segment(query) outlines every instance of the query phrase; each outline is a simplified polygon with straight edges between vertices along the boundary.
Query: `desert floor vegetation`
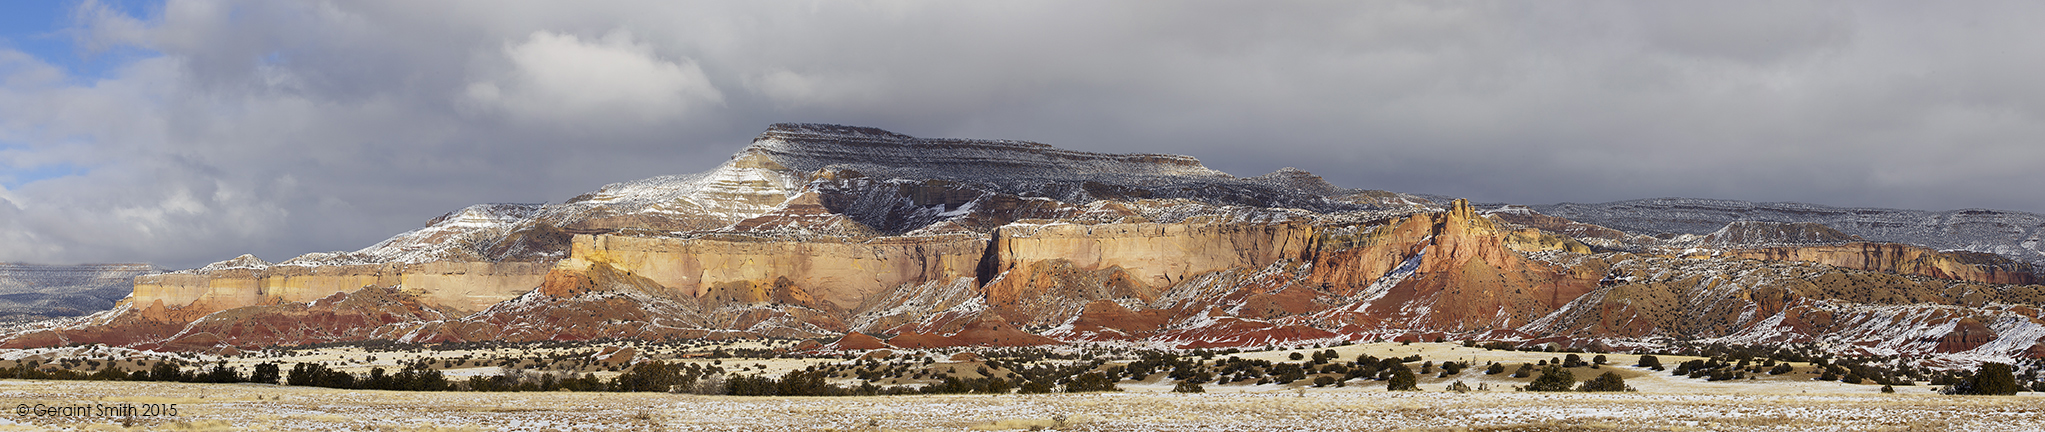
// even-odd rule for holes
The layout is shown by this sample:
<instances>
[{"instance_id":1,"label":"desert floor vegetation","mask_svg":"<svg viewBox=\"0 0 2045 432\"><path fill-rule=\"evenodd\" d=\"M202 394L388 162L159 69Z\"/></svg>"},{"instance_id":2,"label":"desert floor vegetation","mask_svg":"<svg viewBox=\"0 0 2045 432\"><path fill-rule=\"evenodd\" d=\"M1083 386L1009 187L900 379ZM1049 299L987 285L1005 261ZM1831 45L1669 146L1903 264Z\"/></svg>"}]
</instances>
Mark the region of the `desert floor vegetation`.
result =
<instances>
[{"instance_id":1,"label":"desert floor vegetation","mask_svg":"<svg viewBox=\"0 0 2045 432\"><path fill-rule=\"evenodd\" d=\"M1574 352L1455 343L1358 343L1220 350L1172 350L1110 345L1044 348L816 351L814 341L758 340L720 343L617 341L583 343L407 345L361 344L252 350L228 356L139 352L90 346L5 352L0 358L0 401L18 412L0 419L0 429L101 428L443 430L1235 430L2045 430L2044 398L2014 384L2034 381L2036 364L2003 367L1985 376L1901 367L1894 359L1802 357L1794 352L1718 347L1672 349L1651 354ZM1942 388L1978 388L2015 396L1940 394ZM432 386L411 386L409 376L437 376Z\"/></svg>"}]
</instances>

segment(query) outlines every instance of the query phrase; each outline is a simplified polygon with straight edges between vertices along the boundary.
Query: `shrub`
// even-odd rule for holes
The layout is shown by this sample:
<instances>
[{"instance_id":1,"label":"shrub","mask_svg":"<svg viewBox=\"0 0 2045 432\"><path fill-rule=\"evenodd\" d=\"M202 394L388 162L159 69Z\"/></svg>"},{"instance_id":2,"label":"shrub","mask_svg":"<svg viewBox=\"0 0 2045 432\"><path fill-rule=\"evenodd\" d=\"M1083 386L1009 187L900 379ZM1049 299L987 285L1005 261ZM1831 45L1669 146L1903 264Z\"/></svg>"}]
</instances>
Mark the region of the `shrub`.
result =
<instances>
[{"instance_id":1,"label":"shrub","mask_svg":"<svg viewBox=\"0 0 2045 432\"><path fill-rule=\"evenodd\" d=\"M1529 391L1569 391L1577 384L1572 373L1554 364L1542 369L1540 376L1536 378L1525 388Z\"/></svg>"},{"instance_id":2,"label":"shrub","mask_svg":"<svg viewBox=\"0 0 2045 432\"><path fill-rule=\"evenodd\" d=\"M156 381L187 381L189 376L183 372L176 366L167 361L158 361L151 369L148 374L149 380Z\"/></svg>"},{"instance_id":3,"label":"shrub","mask_svg":"<svg viewBox=\"0 0 2045 432\"><path fill-rule=\"evenodd\" d=\"M1091 392L1103 392L1120 391L1119 387L1101 372L1089 372L1076 377L1066 384L1066 392L1070 393Z\"/></svg>"},{"instance_id":4,"label":"shrub","mask_svg":"<svg viewBox=\"0 0 2045 432\"><path fill-rule=\"evenodd\" d=\"M335 388L352 388L354 379L348 374L332 370L320 364L300 362L294 365L287 378L287 385L296 386L309 386Z\"/></svg>"},{"instance_id":5,"label":"shrub","mask_svg":"<svg viewBox=\"0 0 2045 432\"><path fill-rule=\"evenodd\" d=\"M1640 357L1636 366L1650 369L1659 370L1662 366L1657 357L1653 355L1644 355Z\"/></svg>"},{"instance_id":6,"label":"shrub","mask_svg":"<svg viewBox=\"0 0 2045 432\"><path fill-rule=\"evenodd\" d=\"M249 378L250 382L270 384L276 384L281 377L281 370L279 365L275 363L263 363L255 366L254 371Z\"/></svg>"},{"instance_id":7,"label":"shrub","mask_svg":"<svg viewBox=\"0 0 2045 432\"><path fill-rule=\"evenodd\" d=\"M1387 390L1392 391L1417 391L1417 380L1413 372L1401 364L1391 370L1391 377L1387 381Z\"/></svg>"},{"instance_id":8,"label":"shrub","mask_svg":"<svg viewBox=\"0 0 2045 432\"><path fill-rule=\"evenodd\" d=\"M1504 372L1504 367L1502 363L1491 363L1485 370L1486 375L1496 375Z\"/></svg>"},{"instance_id":9,"label":"shrub","mask_svg":"<svg viewBox=\"0 0 2045 432\"><path fill-rule=\"evenodd\" d=\"M673 367L659 360L637 364L628 371L614 378L611 385L616 391L625 392L669 392L679 379L679 368ZM749 381L734 381L743 386L754 384ZM750 391L749 387L743 389Z\"/></svg>"},{"instance_id":10,"label":"shrub","mask_svg":"<svg viewBox=\"0 0 2045 432\"><path fill-rule=\"evenodd\" d=\"M1606 372L1593 379L1584 381L1576 390L1586 392L1608 392L1631 391L1633 390L1625 384L1623 378L1613 372Z\"/></svg>"},{"instance_id":11,"label":"shrub","mask_svg":"<svg viewBox=\"0 0 2045 432\"><path fill-rule=\"evenodd\" d=\"M1035 394L1048 393L1052 392L1052 385L1044 381L1039 380L1037 381L1027 381L1019 388L1018 393L1027 394Z\"/></svg>"},{"instance_id":12,"label":"shrub","mask_svg":"<svg viewBox=\"0 0 2045 432\"><path fill-rule=\"evenodd\" d=\"M1957 383L1948 386L1941 390L1941 394L1962 395L2013 395L2023 389L2016 384L2010 365L2001 363L1985 363L1970 376L1959 379Z\"/></svg>"},{"instance_id":13,"label":"shrub","mask_svg":"<svg viewBox=\"0 0 2045 432\"><path fill-rule=\"evenodd\" d=\"M1204 388L1202 385L1188 381L1180 381L1174 388L1172 391L1178 393L1205 393Z\"/></svg>"}]
</instances>

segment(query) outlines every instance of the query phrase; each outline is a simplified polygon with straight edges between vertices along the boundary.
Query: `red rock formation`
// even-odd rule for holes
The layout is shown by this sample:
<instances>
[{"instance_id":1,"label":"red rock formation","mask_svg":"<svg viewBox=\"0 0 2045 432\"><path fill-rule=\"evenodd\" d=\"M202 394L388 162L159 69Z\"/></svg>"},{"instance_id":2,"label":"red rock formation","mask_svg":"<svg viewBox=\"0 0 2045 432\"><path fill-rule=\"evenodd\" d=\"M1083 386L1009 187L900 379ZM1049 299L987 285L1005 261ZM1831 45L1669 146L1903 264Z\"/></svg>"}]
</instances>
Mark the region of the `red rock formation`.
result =
<instances>
[{"instance_id":1,"label":"red rock formation","mask_svg":"<svg viewBox=\"0 0 2045 432\"><path fill-rule=\"evenodd\" d=\"M1352 250L1334 253L1316 264L1313 280L1338 289L1338 293L1359 292L1363 283L1378 283L1372 275L1384 275L1400 263L1417 255L1420 260L1411 275L1396 283L1344 313L1325 317L1331 325L1355 325L1367 328L1390 327L1466 332L1515 327L1551 313L1596 286L1596 270L1565 268L1527 259L1505 246L1506 234L1488 220L1477 216L1465 201L1457 200L1446 213L1423 214L1386 224L1391 227L1375 238L1357 240Z\"/></svg>"},{"instance_id":2,"label":"red rock formation","mask_svg":"<svg viewBox=\"0 0 2045 432\"><path fill-rule=\"evenodd\" d=\"M1013 347L1047 345L1063 345L1060 341L1022 331L1013 325L1003 321L989 319L972 321L955 332L947 334L925 333L904 333L887 340L888 345L904 348L927 348L969 346Z\"/></svg>"},{"instance_id":3,"label":"red rock formation","mask_svg":"<svg viewBox=\"0 0 2045 432\"><path fill-rule=\"evenodd\" d=\"M838 340L824 347L828 349L844 351L855 350L870 350L889 349L894 348L878 338L862 333L852 332L847 333Z\"/></svg>"},{"instance_id":4,"label":"red rock formation","mask_svg":"<svg viewBox=\"0 0 2045 432\"><path fill-rule=\"evenodd\" d=\"M637 353L637 349L633 347L607 346L602 348L599 352L595 354L593 359L599 362L611 365L622 365L631 363L636 357Z\"/></svg>"},{"instance_id":5,"label":"red rock formation","mask_svg":"<svg viewBox=\"0 0 2045 432\"><path fill-rule=\"evenodd\" d=\"M1936 344L1932 351L1940 353L1950 353L1967 351L1988 343L1998 338L1998 334L1980 321L1973 317L1964 317L1954 322L1952 330L1937 339Z\"/></svg>"}]
</instances>

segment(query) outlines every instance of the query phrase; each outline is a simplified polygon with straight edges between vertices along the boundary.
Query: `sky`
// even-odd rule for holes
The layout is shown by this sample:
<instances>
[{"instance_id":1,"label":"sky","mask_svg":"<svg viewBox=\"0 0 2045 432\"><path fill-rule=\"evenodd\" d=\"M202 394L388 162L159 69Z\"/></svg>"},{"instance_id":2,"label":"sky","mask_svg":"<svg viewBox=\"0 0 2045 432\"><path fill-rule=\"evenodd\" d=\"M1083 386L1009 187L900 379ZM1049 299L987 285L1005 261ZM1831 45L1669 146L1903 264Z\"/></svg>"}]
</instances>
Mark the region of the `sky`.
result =
<instances>
[{"instance_id":1,"label":"sky","mask_svg":"<svg viewBox=\"0 0 2045 432\"><path fill-rule=\"evenodd\" d=\"M609 183L712 169L773 122L816 122L869 126L917 136L1031 140L1079 151L1184 153L1239 177L1298 167L1345 187L1447 195L1514 203L1598 202L1672 196L1939 210L1975 207L2045 213L2045 28L2045 3L1982 1L1959 6L1889 1L1553 2L1376 1L1366 2L860 1L168 1L8 2L0 6L0 262L148 262L183 269L248 253L276 262L309 252L356 250L472 203L558 202Z\"/></svg>"}]
</instances>

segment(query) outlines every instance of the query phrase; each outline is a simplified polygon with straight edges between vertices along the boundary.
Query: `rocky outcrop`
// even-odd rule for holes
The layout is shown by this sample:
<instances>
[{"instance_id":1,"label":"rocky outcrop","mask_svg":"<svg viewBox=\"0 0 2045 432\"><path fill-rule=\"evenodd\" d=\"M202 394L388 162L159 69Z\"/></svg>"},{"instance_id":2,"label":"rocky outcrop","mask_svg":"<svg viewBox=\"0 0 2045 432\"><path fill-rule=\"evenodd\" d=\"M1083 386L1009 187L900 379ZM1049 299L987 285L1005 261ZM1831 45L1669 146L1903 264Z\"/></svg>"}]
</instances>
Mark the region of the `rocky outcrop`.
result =
<instances>
[{"instance_id":1,"label":"rocky outcrop","mask_svg":"<svg viewBox=\"0 0 2045 432\"><path fill-rule=\"evenodd\" d=\"M1488 329L1513 328L1554 311L1594 287L1594 272L1527 259L1506 244L1515 233L1502 231L1497 224L1476 214L1466 201L1456 200L1446 212L1421 214L1395 221L1371 235L1355 238L1351 250L1327 255L1334 258L1315 265L1315 279L1330 285L1352 287L1338 291L1359 299L1339 313L1323 316L1324 325L1369 328L1406 328L1458 332L1474 332ZM1582 244L1573 248L1583 252Z\"/></svg>"}]
</instances>

